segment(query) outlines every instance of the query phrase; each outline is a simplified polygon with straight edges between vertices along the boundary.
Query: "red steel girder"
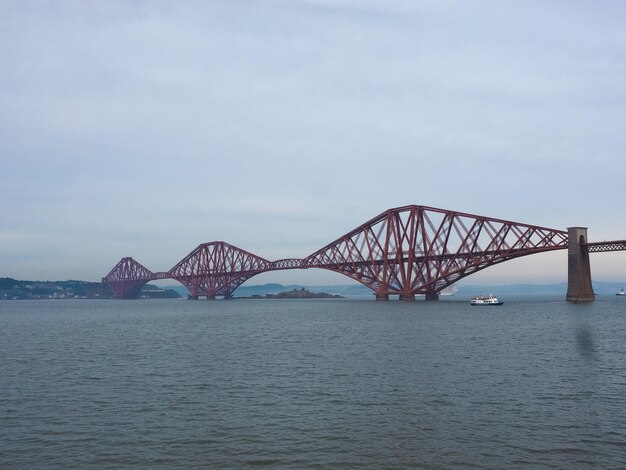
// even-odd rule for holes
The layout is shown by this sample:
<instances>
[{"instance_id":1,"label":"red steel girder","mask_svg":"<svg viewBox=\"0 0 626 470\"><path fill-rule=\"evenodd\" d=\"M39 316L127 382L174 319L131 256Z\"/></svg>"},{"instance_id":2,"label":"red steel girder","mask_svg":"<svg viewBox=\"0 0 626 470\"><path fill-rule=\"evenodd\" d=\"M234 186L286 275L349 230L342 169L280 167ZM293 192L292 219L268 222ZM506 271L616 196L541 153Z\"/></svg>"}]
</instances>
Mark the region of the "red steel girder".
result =
<instances>
[{"instance_id":1,"label":"red steel girder","mask_svg":"<svg viewBox=\"0 0 626 470\"><path fill-rule=\"evenodd\" d=\"M234 290L252 276L270 270L272 263L265 259L222 241L201 244L168 272L170 276L185 285L192 297L205 296L212 299L218 296L231 297Z\"/></svg>"},{"instance_id":2,"label":"red steel girder","mask_svg":"<svg viewBox=\"0 0 626 470\"><path fill-rule=\"evenodd\" d=\"M362 283L379 295L399 294L407 295L436 293L460 279L494 264L525 255L567 248L567 231L559 230L424 206L411 205L387 210L306 258L303 264L309 267L317 267L342 273Z\"/></svg>"},{"instance_id":3,"label":"red steel girder","mask_svg":"<svg viewBox=\"0 0 626 470\"><path fill-rule=\"evenodd\" d=\"M140 290L147 282L156 278L153 273L131 257L126 257L121 259L111 271L102 280L103 283L111 287L115 298L133 298L137 297Z\"/></svg>"},{"instance_id":4,"label":"red steel girder","mask_svg":"<svg viewBox=\"0 0 626 470\"><path fill-rule=\"evenodd\" d=\"M304 259L288 258L272 262L222 241L201 244L167 272L153 273L130 258L123 258L103 280L112 288L116 297L135 297L143 285L151 279L173 278L185 285L192 297L205 296L212 298L218 296L231 297L235 289L254 275L271 270L321 268L339 272L360 282L382 296L393 294L410 297L416 294L435 294L460 279L494 264L525 255L568 248L566 231L424 206L410 205L387 210ZM623 246L626 242L604 242L612 247ZM596 244L587 244L588 250L596 250ZM608 251L607 245L597 250Z\"/></svg>"},{"instance_id":5,"label":"red steel girder","mask_svg":"<svg viewBox=\"0 0 626 470\"><path fill-rule=\"evenodd\" d=\"M303 259L291 258L283 259L274 261L270 263L270 270L277 270L298 269L304 269L307 267L303 265Z\"/></svg>"}]
</instances>

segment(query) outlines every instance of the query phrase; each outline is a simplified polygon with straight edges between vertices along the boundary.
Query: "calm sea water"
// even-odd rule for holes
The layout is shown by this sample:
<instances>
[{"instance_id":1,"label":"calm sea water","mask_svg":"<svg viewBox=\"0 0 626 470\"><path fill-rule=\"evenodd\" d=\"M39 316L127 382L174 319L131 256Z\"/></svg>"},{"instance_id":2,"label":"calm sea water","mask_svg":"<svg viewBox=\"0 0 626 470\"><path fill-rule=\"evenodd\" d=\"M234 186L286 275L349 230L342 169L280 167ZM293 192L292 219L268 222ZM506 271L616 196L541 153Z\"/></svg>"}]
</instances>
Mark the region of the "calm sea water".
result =
<instances>
[{"instance_id":1,"label":"calm sea water","mask_svg":"<svg viewBox=\"0 0 626 470\"><path fill-rule=\"evenodd\" d=\"M285 468L626 468L626 299L606 297L593 304L571 305L558 298L505 299L503 307L472 307L463 299L434 302L376 302L372 300L94 301L0 301L0 468L242 468L253 466Z\"/></svg>"}]
</instances>

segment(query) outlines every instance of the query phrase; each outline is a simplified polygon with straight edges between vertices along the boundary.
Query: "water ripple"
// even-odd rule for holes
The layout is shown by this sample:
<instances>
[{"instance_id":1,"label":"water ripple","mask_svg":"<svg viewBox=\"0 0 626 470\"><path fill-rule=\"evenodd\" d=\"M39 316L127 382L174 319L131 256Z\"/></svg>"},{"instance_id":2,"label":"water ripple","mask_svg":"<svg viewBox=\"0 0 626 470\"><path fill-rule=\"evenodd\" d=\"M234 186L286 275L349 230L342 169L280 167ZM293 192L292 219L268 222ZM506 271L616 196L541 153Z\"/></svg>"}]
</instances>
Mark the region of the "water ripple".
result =
<instances>
[{"instance_id":1,"label":"water ripple","mask_svg":"<svg viewBox=\"0 0 626 470\"><path fill-rule=\"evenodd\" d=\"M472 310L465 302L413 303L343 301L263 302L88 302L0 302L0 455L0 468L231 468L250 467L291 468L626 468L626 402L623 391L626 380L626 348L621 333L626 325L621 303L597 303L583 310L569 304L526 300L506 303L497 313Z\"/></svg>"}]
</instances>

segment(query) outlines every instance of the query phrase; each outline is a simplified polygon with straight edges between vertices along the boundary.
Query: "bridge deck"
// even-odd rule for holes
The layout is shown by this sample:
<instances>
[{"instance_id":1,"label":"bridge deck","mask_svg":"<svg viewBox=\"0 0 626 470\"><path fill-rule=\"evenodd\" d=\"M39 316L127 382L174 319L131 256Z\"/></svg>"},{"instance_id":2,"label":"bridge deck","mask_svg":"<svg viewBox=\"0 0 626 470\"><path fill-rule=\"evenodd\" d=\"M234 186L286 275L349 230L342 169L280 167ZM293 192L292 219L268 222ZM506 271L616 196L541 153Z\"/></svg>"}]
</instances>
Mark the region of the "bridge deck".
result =
<instances>
[{"instance_id":1,"label":"bridge deck","mask_svg":"<svg viewBox=\"0 0 626 470\"><path fill-rule=\"evenodd\" d=\"M589 253L609 252L616 251L626 251L626 240L618 240L616 241L610 241L596 242L588 243L581 246Z\"/></svg>"}]
</instances>

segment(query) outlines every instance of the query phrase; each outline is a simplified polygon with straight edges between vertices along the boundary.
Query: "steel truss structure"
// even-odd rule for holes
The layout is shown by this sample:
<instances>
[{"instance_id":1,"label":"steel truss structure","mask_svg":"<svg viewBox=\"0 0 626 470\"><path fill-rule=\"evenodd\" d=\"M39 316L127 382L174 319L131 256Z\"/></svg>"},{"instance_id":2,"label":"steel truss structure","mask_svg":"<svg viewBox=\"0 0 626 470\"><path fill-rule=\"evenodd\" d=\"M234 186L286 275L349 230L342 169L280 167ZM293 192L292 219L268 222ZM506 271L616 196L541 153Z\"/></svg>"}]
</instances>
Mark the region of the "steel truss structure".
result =
<instances>
[{"instance_id":1,"label":"steel truss structure","mask_svg":"<svg viewBox=\"0 0 626 470\"><path fill-rule=\"evenodd\" d=\"M362 283L375 292L378 297L397 294L406 299L418 294L434 296L440 291L460 279L492 265L518 257L542 252L567 248L567 231L558 230L429 207L412 205L388 210L311 255L304 261L307 266L328 269L344 274Z\"/></svg>"},{"instance_id":2,"label":"steel truss structure","mask_svg":"<svg viewBox=\"0 0 626 470\"><path fill-rule=\"evenodd\" d=\"M611 252L614 251L622 251L626 250L626 240L620 240L616 241L609 241L588 243L581 246L585 249L587 253Z\"/></svg>"},{"instance_id":3,"label":"steel truss structure","mask_svg":"<svg viewBox=\"0 0 626 470\"><path fill-rule=\"evenodd\" d=\"M201 296L230 298L237 287L257 274L274 270L320 268L341 273L367 286L381 299L396 294L402 299L412 299L415 295L422 294L434 299L441 290L463 278L488 267L521 256L568 248L568 231L559 230L424 206L411 205L387 210L307 257L270 261L222 241L201 244L166 273L152 273L131 258L123 258L102 281L112 287L115 297L135 297L143 284L154 279L173 278L186 286L192 299Z\"/></svg>"},{"instance_id":4,"label":"steel truss structure","mask_svg":"<svg viewBox=\"0 0 626 470\"><path fill-rule=\"evenodd\" d=\"M101 281L108 285L112 290L116 298L136 298L144 285L150 281L156 279L155 274L145 267L130 257L125 257L120 260L107 276Z\"/></svg>"},{"instance_id":5,"label":"steel truss structure","mask_svg":"<svg viewBox=\"0 0 626 470\"><path fill-rule=\"evenodd\" d=\"M221 241L202 244L195 249L169 271L171 277L187 287L190 297L205 296L212 299L219 295L229 299L237 287L254 275L271 270L271 262L265 259Z\"/></svg>"}]
</instances>

